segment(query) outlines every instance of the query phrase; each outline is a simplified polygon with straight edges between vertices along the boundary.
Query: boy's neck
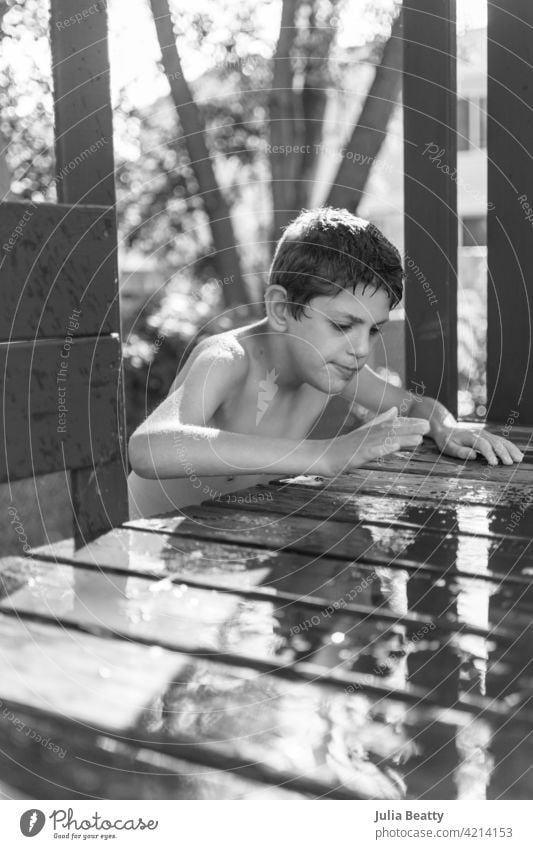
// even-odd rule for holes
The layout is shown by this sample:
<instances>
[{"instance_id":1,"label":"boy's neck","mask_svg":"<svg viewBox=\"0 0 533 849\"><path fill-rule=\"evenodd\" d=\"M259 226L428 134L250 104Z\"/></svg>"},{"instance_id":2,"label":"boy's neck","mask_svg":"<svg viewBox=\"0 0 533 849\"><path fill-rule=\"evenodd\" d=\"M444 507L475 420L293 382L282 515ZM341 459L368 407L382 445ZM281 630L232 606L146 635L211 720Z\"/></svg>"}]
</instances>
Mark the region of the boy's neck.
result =
<instances>
[{"instance_id":1,"label":"boy's neck","mask_svg":"<svg viewBox=\"0 0 533 849\"><path fill-rule=\"evenodd\" d=\"M255 361L265 373L275 370L277 384L280 389L293 390L297 389L305 383L295 371L288 352L286 334L273 330L266 317L250 327L250 337L254 336L252 348Z\"/></svg>"}]
</instances>

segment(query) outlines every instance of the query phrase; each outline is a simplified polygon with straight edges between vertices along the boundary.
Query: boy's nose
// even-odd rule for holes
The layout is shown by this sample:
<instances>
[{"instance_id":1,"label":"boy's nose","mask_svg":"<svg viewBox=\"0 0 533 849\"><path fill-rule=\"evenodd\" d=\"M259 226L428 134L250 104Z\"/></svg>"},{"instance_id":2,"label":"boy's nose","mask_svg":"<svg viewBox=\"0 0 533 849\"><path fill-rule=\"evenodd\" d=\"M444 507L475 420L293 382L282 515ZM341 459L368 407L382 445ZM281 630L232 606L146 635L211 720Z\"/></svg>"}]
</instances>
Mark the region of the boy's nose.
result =
<instances>
[{"instance_id":1,"label":"boy's nose","mask_svg":"<svg viewBox=\"0 0 533 849\"><path fill-rule=\"evenodd\" d=\"M347 353L348 357L353 356L359 360L368 356L370 349L370 341L368 336L359 335L356 337L351 339L349 343Z\"/></svg>"}]
</instances>

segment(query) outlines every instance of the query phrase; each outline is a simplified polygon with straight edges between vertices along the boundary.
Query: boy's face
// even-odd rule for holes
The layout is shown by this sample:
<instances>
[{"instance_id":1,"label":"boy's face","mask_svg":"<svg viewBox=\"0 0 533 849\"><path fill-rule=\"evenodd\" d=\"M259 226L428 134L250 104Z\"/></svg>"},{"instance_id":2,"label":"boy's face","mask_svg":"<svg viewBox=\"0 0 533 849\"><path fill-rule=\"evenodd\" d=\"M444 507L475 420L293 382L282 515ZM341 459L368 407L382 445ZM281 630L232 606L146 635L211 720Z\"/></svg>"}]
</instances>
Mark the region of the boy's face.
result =
<instances>
[{"instance_id":1,"label":"boy's face","mask_svg":"<svg viewBox=\"0 0 533 849\"><path fill-rule=\"evenodd\" d=\"M298 377L320 390L329 394L339 394L365 364L382 326L388 321L390 305L386 291L368 286L363 293L363 285L357 285L353 294L351 290L341 290L336 296L318 296L312 299L304 310L306 314L298 320L290 318L289 341L294 367Z\"/></svg>"}]
</instances>

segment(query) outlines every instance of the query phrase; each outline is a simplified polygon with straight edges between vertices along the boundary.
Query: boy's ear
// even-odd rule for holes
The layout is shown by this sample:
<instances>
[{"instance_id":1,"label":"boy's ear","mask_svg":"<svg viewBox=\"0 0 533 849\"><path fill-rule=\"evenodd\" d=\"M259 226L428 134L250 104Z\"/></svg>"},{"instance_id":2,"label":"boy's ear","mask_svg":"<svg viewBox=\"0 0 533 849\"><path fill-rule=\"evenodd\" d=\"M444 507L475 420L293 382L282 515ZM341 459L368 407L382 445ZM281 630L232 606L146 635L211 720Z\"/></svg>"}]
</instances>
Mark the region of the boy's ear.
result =
<instances>
[{"instance_id":1,"label":"boy's ear","mask_svg":"<svg viewBox=\"0 0 533 849\"><path fill-rule=\"evenodd\" d=\"M285 288L277 284L268 286L265 291L265 306L267 317L273 329L282 332L288 329L288 323L287 292Z\"/></svg>"}]
</instances>

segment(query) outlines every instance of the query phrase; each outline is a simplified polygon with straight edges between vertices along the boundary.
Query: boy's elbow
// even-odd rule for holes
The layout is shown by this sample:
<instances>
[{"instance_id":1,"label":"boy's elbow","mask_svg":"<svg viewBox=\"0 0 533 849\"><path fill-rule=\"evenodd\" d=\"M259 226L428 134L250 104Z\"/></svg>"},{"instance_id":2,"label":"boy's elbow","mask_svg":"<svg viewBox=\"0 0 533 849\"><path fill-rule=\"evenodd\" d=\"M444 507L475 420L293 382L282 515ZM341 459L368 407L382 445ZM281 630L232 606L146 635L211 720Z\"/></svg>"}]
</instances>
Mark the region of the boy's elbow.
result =
<instances>
[{"instance_id":1,"label":"boy's elbow","mask_svg":"<svg viewBox=\"0 0 533 849\"><path fill-rule=\"evenodd\" d=\"M140 434L136 431L129 439L128 448L128 456L131 469L140 477L150 479L157 479L157 474L153 465L150 461L150 455L148 441L145 435Z\"/></svg>"}]
</instances>

